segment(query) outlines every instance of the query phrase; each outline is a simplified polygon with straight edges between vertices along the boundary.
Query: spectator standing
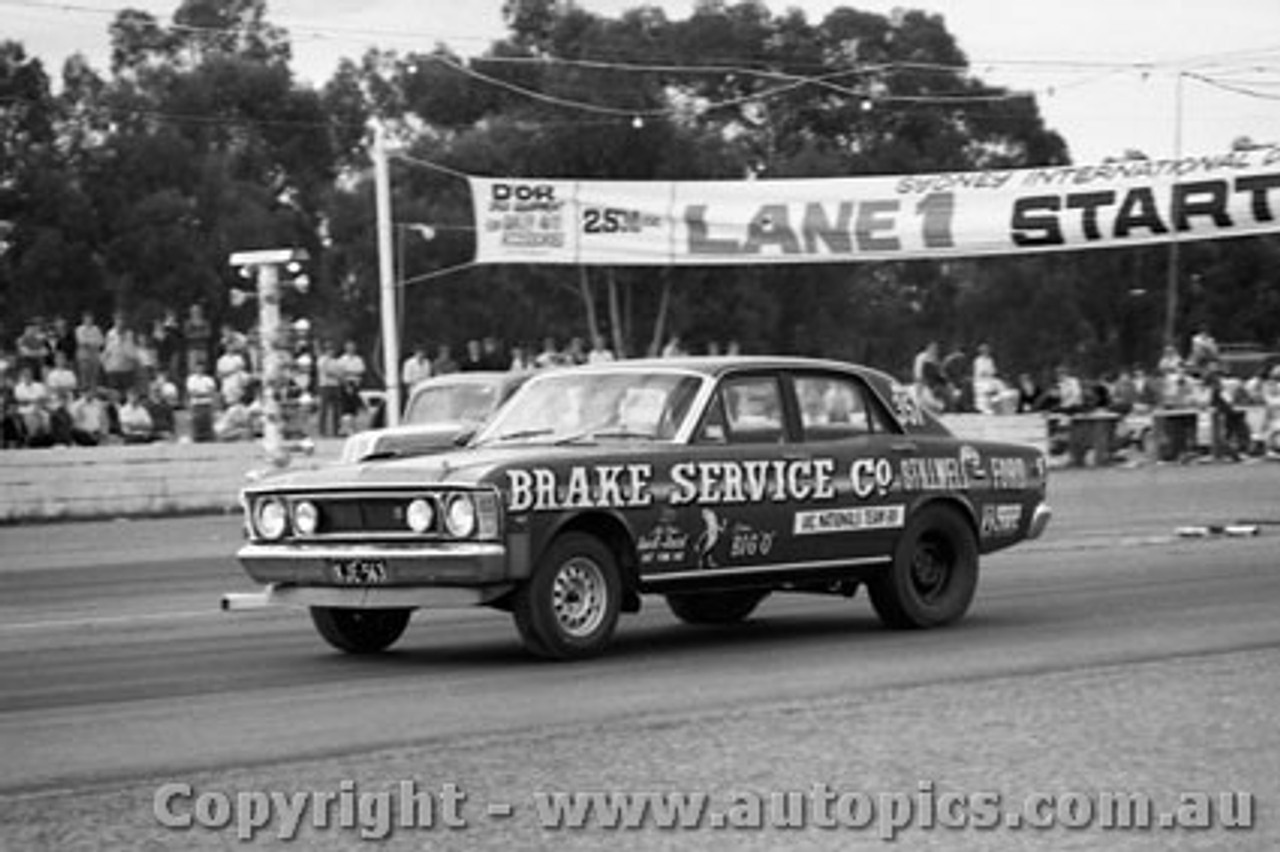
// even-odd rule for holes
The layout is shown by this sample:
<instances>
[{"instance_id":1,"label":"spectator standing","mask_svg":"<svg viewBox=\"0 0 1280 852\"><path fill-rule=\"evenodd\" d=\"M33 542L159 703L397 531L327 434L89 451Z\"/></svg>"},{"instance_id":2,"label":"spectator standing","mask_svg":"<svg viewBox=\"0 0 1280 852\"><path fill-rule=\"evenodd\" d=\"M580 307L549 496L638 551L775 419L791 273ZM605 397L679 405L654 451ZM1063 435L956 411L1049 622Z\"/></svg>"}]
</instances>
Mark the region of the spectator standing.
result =
<instances>
[{"instance_id":1,"label":"spectator standing","mask_svg":"<svg viewBox=\"0 0 1280 852\"><path fill-rule=\"evenodd\" d=\"M18 371L25 369L29 371L32 380L40 380L43 376L45 368L50 356L50 347L45 335L38 322L31 322L26 324L23 332L16 341Z\"/></svg>"},{"instance_id":2,"label":"spectator standing","mask_svg":"<svg viewBox=\"0 0 1280 852\"><path fill-rule=\"evenodd\" d=\"M183 345L182 328L173 309L167 309L162 317L154 322L151 333L151 340L156 352L157 360L157 371L162 372L176 379L180 379L184 376L182 359Z\"/></svg>"},{"instance_id":3,"label":"spectator standing","mask_svg":"<svg viewBox=\"0 0 1280 852\"><path fill-rule=\"evenodd\" d=\"M157 436L172 438L176 436L176 427L174 411L179 401L177 387L166 371L159 371L149 385L146 404L151 414Z\"/></svg>"},{"instance_id":4,"label":"spectator standing","mask_svg":"<svg viewBox=\"0 0 1280 852\"><path fill-rule=\"evenodd\" d=\"M1148 412L1157 407L1160 401L1160 389L1158 383L1153 377L1149 376L1141 366L1135 366L1132 372L1134 391L1135 410L1141 413Z\"/></svg>"},{"instance_id":5,"label":"spectator standing","mask_svg":"<svg viewBox=\"0 0 1280 852\"><path fill-rule=\"evenodd\" d=\"M437 349L437 354L432 363L432 374L438 376L458 372L459 368L458 364L452 356L451 346L446 343L440 343Z\"/></svg>"},{"instance_id":6,"label":"spectator standing","mask_svg":"<svg viewBox=\"0 0 1280 852\"><path fill-rule=\"evenodd\" d=\"M1017 389L1018 396L1016 410L1019 414L1040 411L1043 404L1041 388L1032 375L1026 371L1018 376Z\"/></svg>"},{"instance_id":7,"label":"spectator standing","mask_svg":"<svg viewBox=\"0 0 1280 852\"><path fill-rule=\"evenodd\" d=\"M106 335L106 341L102 355L102 364L107 386L122 398L129 387L133 386L138 363L138 355L133 332L125 326L123 315L117 314L113 323Z\"/></svg>"},{"instance_id":8,"label":"spectator standing","mask_svg":"<svg viewBox=\"0 0 1280 852\"><path fill-rule=\"evenodd\" d=\"M1183 361L1176 347L1172 345L1166 345L1163 350L1157 366L1158 372L1163 376L1167 376L1171 373L1181 371L1183 367Z\"/></svg>"},{"instance_id":9,"label":"spectator standing","mask_svg":"<svg viewBox=\"0 0 1280 852\"><path fill-rule=\"evenodd\" d=\"M217 381L208 374L206 367L198 364L193 372L188 375L185 385L187 403L191 413L191 423L192 439L197 442L211 441L214 437L213 425L218 389Z\"/></svg>"},{"instance_id":10,"label":"spectator standing","mask_svg":"<svg viewBox=\"0 0 1280 852\"><path fill-rule=\"evenodd\" d=\"M939 355L939 344L935 341L930 341L915 357L913 364L913 379L921 402L932 411L938 412L946 409L950 395Z\"/></svg>"},{"instance_id":11,"label":"spectator standing","mask_svg":"<svg viewBox=\"0 0 1280 852\"><path fill-rule=\"evenodd\" d=\"M1207 375L1217 369L1219 362L1219 353L1217 343L1206 326L1201 326L1195 335L1191 339L1186 368L1195 375L1200 376Z\"/></svg>"},{"instance_id":12,"label":"spectator standing","mask_svg":"<svg viewBox=\"0 0 1280 852\"><path fill-rule=\"evenodd\" d=\"M567 363L571 365L580 365L587 363L587 353L584 347L584 342L581 337L575 337L571 338L564 354L564 358Z\"/></svg>"},{"instance_id":13,"label":"spectator standing","mask_svg":"<svg viewBox=\"0 0 1280 852\"><path fill-rule=\"evenodd\" d=\"M1280 365L1275 365L1271 370L1266 380L1262 383L1261 396L1264 409L1264 421L1262 431L1264 443L1269 458L1280 459Z\"/></svg>"},{"instance_id":14,"label":"spectator standing","mask_svg":"<svg viewBox=\"0 0 1280 852\"><path fill-rule=\"evenodd\" d=\"M432 376L432 364L426 353L426 347L422 344L414 345L413 354L405 360L401 369L401 381L406 391L410 390L418 383Z\"/></svg>"},{"instance_id":15,"label":"spectator standing","mask_svg":"<svg viewBox=\"0 0 1280 852\"><path fill-rule=\"evenodd\" d=\"M1065 365L1060 365L1056 371L1056 384L1057 410L1063 413L1075 413L1085 410L1086 402L1083 384L1071 369Z\"/></svg>"},{"instance_id":16,"label":"spectator standing","mask_svg":"<svg viewBox=\"0 0 1280 852\"><path fill-rule=\"evenodd\" d=\"M57 353L61 352L69 365L75 364L76 344L74 331L69 325L65 317L61 315L55 315L48 332L48 342L50 349L48 363L51 367Z\"/></svg>"},{"instance_id":17,"label":"spectator standing","mask_svg":"<svg viewBox=\"0 0 1280 852\"><path fill-rule=\"evenodd\" d=\"M1004 388L998 377L997 368L988 343L980 343L972 364L972 381L974 406L978 412L991 414L995 409L996 398Z\"/></svg>"},{"instance_id":18,"label":"spectator standing","mask_svg":"<svg viewBox=\"0 0 1280 852\"><path fill-rule=\"evenodd\" d=\"M186 367L188 376L195 373L198 367L208 372L209 362L209 352L212 333L211 325L205 317L201 305L195 304L190 306L188 315L182 327L182 335L186 353Z\"/></svg>"},{"instance_id":19,"label":"spectator standing","mask_svg":"<svg viewBox=\"0 0 1280 852\"><path fill-rule=\"evenodd\" d=\"M139 331L133 334L137 359L134 381L145 400L146 389L158 371L159 363L158 351L150 334Z\"/></svg>"},{"instance_id":20,"label":"spectator standing","mask_svg":"<svg viewBox=\"0 0 1280 852\"><path fill-rule=\"evenodd\" d=\"M559 366L563 363L562 357L557 347L556 342L554 337L546 336L543 342L543 348L533 360L533 366L538 369L544 369Z\"/></svg>"},{"instance_id":21,"label":"spectator standing","mask_svg":"<svg viewBox=\"0 0 1280 852\"><path fill-rule=\"evenodd\" d=\"M340 361L333 342L325 342L316 363L317 377L317 391L319 398L319 416L318 433L323 437L331 437L339 434L340 429L342 402L342 373Z\"/></svg>"},{"instance_id":22,"label":"spectator standing","mask_svg":"<svg viewBox=\"0 0 1280 852\"><path fill-rule=\"evenodd\" d=\"M0 444L5 448L25 446L26 442L25 422L18 410L18 406L14 393L14 380L7 370L0 372L0 415L2 415L2 436L0 436Z\"/></svg>"},{"instance_id":23,"label":"spectator standing","mask_svg":"<svg viewBox=\"0 0 1280 852\"><path fill-rule=\"evenodd\" d=\"M485 363L483 355L483 350L481 340L472 338L467 341L466 348L463 358L459 366L459 370L465 372L470 372L479 371L485 369Z\"/></svg>"},{"instance_id":24,"label":"spectator standing","mask_svg":"<svg viewBox=\"0 0 1280 852\"><path fill-rule=\"evenodd\" d=\"M971 382L971 368L969 360L963 349L957 346L942 360L942 371L948 386L948 410L969 412L974 410L973 399L973 390Z\"/></svg>"},{"instance_id":25,"label":"spectator standing","mask_svg":"<svg viewBox=\"0 0 1280 852\"><path fill-rule=\"evenodd\" d=\"M229 403L238 400L243 393L248 377L248 365L241 350L237 348L234 341L228 341L228 345L219 357L215 366L216 374L225 402ZM228 387L234 385L233 389Z\"/></svg>"},{"instance_id":26,"label":"spectator standing","mask_svg":"<svg viewBox=\"0 0 1280 852\"><path fill-rule=\"evenodd\" d=\"M341 430L344 435L350 435L355 431L356 419L362 407L362 401L359 393L363 385L366 366L363 359L359 354L355 340L348 340L344 345L344 351L338 360L339 373L341 378L342 405L341 410Z\"/></svg>"},{"instance_id":27,"label":"spectator standing","mask_svg":"<svg viewBox=\"0 0 1280 852\"><path fill-rule=\"evenodd\" d=\"M509 362L509 370L516 372L524 371L532 369L533 365L530 359L529 359L523 346L516 345L511 348Z\"/></svg>"},{"instance_id":28,"label":"spectator standing","mask_svg":"<svg viewBox=\"0 0 1280 852\"><path fill-rule=\"evenodd\" d=\"M497 338L491 335L483 338L483 352L484 370L503 371L509 368L508 360L503 357L501 347Z\"/></svg>"},{"instance_id":29,"label":"spectator standing","mask_svg":"<svg viewBox=\"0 0 1280 852\"><path fill-rule=\"evenodd\" d=\"M1132 375L1126 370L1121 370L1110 384L1109 397L1109 406L1110 410L1123 416L1132 413L1138 406L1138 396L1137 387Z\"/></svg>"},{"instance_id":30,"label":"spectator standing","mask_svg":"<svg viewBox=\"0 0 1280 852\"><path fill-rule=\"evenodd\" d=\"M76 344L75 361L79 387L86 389L96 388L101 382L101 362L102 352L105 345L105 335L96 322L92 313L87 311L82 314L81 322L74 331Z\"/></svg>"},{"instance_id":31,"label":"spectator standing","mask_svg":"<svg viewBox=\"0 0 1280 852\"><path fill-rule=\"evenodd\" d=\"M70 367L67 357L63 351L54 351L54 364L47 372L44 382L52 399L59 405L66 406L74 398L77 388L77 379L74 371Z\"/></svg>"},{"instance_id":32,"label":"spectator standing","mask_svg":"<svg viewBox=\"0 0 1280 852\"><path fill-rule=\"evenodd\" d=\"M591 350L587 354L587 363L603 363L615 360L613 352L608 348L602 335L596 335L593 339L593 345Z\"/></svg>"}]
</instances>

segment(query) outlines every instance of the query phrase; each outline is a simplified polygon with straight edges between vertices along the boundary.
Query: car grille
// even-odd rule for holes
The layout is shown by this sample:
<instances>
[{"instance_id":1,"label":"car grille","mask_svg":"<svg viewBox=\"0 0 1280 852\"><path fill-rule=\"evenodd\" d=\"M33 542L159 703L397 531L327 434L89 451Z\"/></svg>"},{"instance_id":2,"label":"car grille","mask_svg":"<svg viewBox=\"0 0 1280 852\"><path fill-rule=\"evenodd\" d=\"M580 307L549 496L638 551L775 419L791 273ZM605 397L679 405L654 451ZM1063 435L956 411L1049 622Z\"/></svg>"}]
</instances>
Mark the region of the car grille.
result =
<instances>
[{"instance_id":1,"label":"car grille","mask_svg":"<svg viewBox=\"0 0 1280 852\"><path fill-rule=\"evenodd\" d=\"M366 496L357 499L323 498L312 500L320 510L320 523L316 535L340 535L352 533L387 532L406 533L405 518L406 499L402 497L372 499Z\"/></svg>"}]
</instances>

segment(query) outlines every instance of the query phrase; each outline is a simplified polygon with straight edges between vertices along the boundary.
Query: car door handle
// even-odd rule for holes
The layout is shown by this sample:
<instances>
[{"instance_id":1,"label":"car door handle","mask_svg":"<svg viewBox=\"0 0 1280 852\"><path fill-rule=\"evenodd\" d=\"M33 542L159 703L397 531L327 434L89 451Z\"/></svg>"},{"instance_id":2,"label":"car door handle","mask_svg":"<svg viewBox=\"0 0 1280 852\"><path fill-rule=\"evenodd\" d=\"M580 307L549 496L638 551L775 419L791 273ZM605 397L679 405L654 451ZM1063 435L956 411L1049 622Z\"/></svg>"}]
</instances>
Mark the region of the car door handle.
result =
<instances>
[{"instance_id":1,"label":"car door handle","mask_svg":"<svg viewBox=\"0 0 1280 852\"><path fill-rule=\"evenodd\" d=\"M895 442L890 444L890 451L896 454L902 455L915 453L918 449L918 445L914 442L908 441Z\"/></svg>"}]
</instances>

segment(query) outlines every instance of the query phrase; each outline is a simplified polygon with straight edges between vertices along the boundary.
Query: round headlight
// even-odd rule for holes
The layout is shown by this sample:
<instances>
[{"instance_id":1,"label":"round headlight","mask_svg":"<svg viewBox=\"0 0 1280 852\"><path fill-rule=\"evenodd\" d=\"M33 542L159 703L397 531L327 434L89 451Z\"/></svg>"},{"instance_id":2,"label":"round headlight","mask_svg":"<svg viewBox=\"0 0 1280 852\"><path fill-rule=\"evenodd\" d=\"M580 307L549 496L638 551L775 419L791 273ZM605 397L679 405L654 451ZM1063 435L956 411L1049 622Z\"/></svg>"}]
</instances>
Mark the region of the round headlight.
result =
<instances>
[{"instance_id":1,"label":"round headlight","mask_svg":"<svg viewBox=\"0 0 1280 852\"><path fill-rule=\"evenodd\" d=\"M293 519L294 525L299 534L308 536L315 534L319 525L319 510L313 502L305 500L296 504L293 508Z\"/></svg>"},{"instance_id":2,"label":"round headlight","mask_svg":"<svg viewBox=\"0 0 1280 852\"><path fill-rule=\"evenodd\" d=\"M270 540L275 540L283 537L287 528L287 511L283 502L274 498L269 498L259 502L256 513L256 526L259 534L264 538Z\"/></svg>"},{"instance_id":3,"label":"round headlight","mask_svg":"<svg viewBox=\"0 0 1280 852\"><path fill-rule=\"evenodd\" d=\"M435 511L432 505L427 499L417 498L410 502L406 508L405 519L407 525L412 532L420 534L427 532L433 524Z\"/></svg>"},{"instance_id":4,"label":"round headlight","mask_svg":"<svg viewBox=\"0 0 1280 852\"><path fill-rule=\"evenodd\" d=\"M477 519L475 505L469 496L461 495L456 495L448 501L445 519L447 529L452 536L463 538L471 535L475 532Z\"/></svg>"}]
</instances>

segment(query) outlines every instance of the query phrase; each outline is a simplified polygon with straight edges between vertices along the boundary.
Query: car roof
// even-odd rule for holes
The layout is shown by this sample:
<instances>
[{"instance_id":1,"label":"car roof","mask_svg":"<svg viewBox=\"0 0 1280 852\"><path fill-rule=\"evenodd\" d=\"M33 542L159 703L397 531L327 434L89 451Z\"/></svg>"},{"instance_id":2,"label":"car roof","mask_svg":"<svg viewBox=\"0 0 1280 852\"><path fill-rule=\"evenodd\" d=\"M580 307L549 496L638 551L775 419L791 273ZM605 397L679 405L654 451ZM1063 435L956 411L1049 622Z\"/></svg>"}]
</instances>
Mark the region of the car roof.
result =
<instances>
[{"instance_id":1,"label":"car roof","mask_svg":"<svg viewBox=\"0 0 1280 852\"><path fill-rule=\"evenodd\" d=\"M887 381L892 381L891 377L876 369L848 362L799 356L784 356L740 355L736 356L684 356L629 359L591 364L562 369L593 371L605 371L621 369L642 371L647 370L681 370L700 373L710 376L717 376L726 372L748 370L829 370L854 372L868 378L875 377Z\"/></svg>"},{"instance_id":2,"label":"car roof","mask_svg":"<svg viewBox=\"0 0 1280 852\"><path fill-rule=\"evenodd\" d=\"M459 385L463 384L478 385L501 385L511 382L524 381L529 374L520 372L488 370L484 371L461 371L432 376L415 383L410 391L416 393L419 389L442 385Z\"/></svg>"}]
</instances>

